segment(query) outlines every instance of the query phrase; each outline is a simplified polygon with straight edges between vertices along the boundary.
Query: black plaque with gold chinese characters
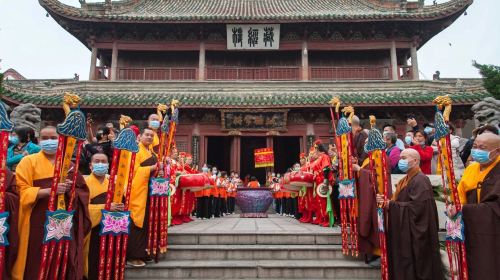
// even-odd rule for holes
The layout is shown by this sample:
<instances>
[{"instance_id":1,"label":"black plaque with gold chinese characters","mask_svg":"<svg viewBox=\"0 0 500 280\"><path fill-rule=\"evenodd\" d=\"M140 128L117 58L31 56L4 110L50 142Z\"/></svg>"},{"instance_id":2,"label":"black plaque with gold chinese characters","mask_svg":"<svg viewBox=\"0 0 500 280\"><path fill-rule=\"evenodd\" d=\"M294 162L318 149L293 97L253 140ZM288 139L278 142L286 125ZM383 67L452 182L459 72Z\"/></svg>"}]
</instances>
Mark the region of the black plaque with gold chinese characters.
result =
<instances>
[{"instance_id":1,"label":"black plaque with gold chinese characters","mask_svg":"<svg viewBox=\"0 0 500 280\"><path fill-rule=\"evenodd\" d=\"M273 110L263 109L239 110L232 110L221 110L221 129L224 131L238 130L236 131L287 131L287 118L288 110L284 109L284 110L277 109Z\"/></svg>"}]
</instances>

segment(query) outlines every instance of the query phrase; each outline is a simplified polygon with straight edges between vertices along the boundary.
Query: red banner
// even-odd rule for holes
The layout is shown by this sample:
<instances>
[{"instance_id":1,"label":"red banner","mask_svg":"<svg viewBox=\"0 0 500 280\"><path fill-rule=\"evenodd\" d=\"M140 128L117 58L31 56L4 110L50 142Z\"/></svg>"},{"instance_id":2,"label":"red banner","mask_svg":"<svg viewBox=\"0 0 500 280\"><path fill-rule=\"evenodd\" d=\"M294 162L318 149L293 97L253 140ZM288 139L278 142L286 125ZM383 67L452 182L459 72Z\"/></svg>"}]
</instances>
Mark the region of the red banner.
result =
<instances>
[{"instance_id":1,"label":"red banner","mask_svg":"<svg viewBox=\"0 0 500 280\"><path fill-rule=\"evenodd\" d=\"M272 148L263 148L259 149L254 149L254 154L255 168L268 167L273 167L274 165L274 153Z\"/></svg>"}]
</instances>

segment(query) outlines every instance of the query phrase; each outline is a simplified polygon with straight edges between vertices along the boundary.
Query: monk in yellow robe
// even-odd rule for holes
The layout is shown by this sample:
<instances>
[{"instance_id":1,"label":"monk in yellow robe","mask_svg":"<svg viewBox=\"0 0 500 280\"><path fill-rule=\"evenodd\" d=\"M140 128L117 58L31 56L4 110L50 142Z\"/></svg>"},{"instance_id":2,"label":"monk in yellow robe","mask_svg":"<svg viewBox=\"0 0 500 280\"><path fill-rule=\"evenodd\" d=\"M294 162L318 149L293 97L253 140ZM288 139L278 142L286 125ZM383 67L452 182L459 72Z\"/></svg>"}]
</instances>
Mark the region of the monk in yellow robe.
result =
<instances>
[{"instance_id":1,"label":"monk in yellow robe","mask_svg":"<svg viewBox=\"0 0 500 280\"><path fill-rule=\"evenodd\" d=\"M148 118L148 128L150 129L154 132L153 141L151 147L156 154L158 154L159 150L159 146L160 142L158 134L159 132L160 124L161 126L160 117L156 114L150 114Z\"/></svg>"},{"instance_id":2,"label":"monk in yellow robe","mask_svg":"<svg viewBox=\"0 0 500 280\"><path fill-rule=\"evenodd\" d=\"M465 170L458 187L458 192L460 200L463 205L462 213L465 226L465 241L467 257L467 262L470 279L476 279L487 280L500 279L500 258L498 258L498 250L500 247L500 136L490 133L484 133L477 136L474 142L471 152L472 158L474 162L468 166ZM449 215L454 216L454 211L448 210Z\"/></svg>"},{"instance_id":3,"label":"monk in yellow robe","mask_svg":"<svg viewBox=\"0 0 500 280\"><path fill-rule=\"evenodd\" d=\"M38 275L42 250L42 243L44 236L44 228L54 171L54 164L58 142L58 135L55 127L44 127L40 132L40 146L42 150L38 153L26 156L20 162L16 169L16 180L20 198L18 231L19 229L19 253L12 274L13 279L38 279ZM91 225L88 212L89 193L83 177L78 174L76 185L76 196L73 206L75 213L73 218L72 237L70 244L67 272L67 279L74 279L79 280L83 278L84 268L84 258L83 254L84 238L90 231ZM69 192L71 188L71 180L57 184L57 194L65 194L67 206L69 201ZM73 178L74 167L71 167L68 178Z\"/></svg>"},{"instance_id":4,"label":"monk in yellow robe","mask_svg":"<svg viewBox=\"0 0 500 280\"><path fill-rule=\"evenodd\" d=\"M98 277L99 256L100 250L100 238L99 233L101 228L100 224L102 217L101 211L105 206L109 181L108 173L109 167L108 157L102 153L98 153L91 156L90 169L93 172L85 178L86 183L89 189L89 212L92 225L92 232L87 236L85 244L87 267L87 279L97 279ZM123 203L111 203L110 211L123 211L124 207Z\"/></svg>"},{"instance_id":5,"label":"monk in yellow robe","mask_svg":"<svg viewBox=\"0 0 500 280\"><path fill-rule=\"evenodd\" d=\"M151 148L154 137L154 131L146 127L140 136L139 151L136 155L134 171L134 176L131 188L129 207L132 221L130 228L129 242L127 252L128 265L136 267L140 267L145 265L145 261L149 260L146 252L148 235L149 199L149 182L150 178L157 170L157 157ZM163 177L161 167L158 175Z\"/></svg>"}]
</instances>

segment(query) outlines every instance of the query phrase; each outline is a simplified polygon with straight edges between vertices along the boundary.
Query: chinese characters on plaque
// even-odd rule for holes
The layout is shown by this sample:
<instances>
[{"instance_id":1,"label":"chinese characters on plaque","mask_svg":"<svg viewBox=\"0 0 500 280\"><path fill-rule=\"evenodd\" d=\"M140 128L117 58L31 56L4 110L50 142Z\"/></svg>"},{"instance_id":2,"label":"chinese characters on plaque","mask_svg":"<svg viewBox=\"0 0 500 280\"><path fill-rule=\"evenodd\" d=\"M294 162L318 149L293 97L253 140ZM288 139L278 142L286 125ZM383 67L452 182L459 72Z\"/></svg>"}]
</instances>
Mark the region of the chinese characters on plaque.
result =
<instances>
[{"instance_id":1,"label":"chinese characters on plaque","mask_svg":"<svg viewBox=\"0 0 500 280\"><path fill-rule=\"evenodd\" d=\"M222 116L221 117L222 125L221 129L224 131L230 130L247 131L286 131L287 116L288 110L273 109L267 110L262 109L242 110L223 109L221 112Z\"/></svg>"},{"instance_id":2,"label":"chinese characters on plaque","mask_svg":"<svg viewBox=\"0 0 500 280\"><path fill-rule=\"evenodd\" d=\"M279 49L280 28L280 24L243 24L241 25L233 24L226 25L227 35L227 50L249 50L253 49L257 50L274 49Z\"/></svg>"}]
</instances>

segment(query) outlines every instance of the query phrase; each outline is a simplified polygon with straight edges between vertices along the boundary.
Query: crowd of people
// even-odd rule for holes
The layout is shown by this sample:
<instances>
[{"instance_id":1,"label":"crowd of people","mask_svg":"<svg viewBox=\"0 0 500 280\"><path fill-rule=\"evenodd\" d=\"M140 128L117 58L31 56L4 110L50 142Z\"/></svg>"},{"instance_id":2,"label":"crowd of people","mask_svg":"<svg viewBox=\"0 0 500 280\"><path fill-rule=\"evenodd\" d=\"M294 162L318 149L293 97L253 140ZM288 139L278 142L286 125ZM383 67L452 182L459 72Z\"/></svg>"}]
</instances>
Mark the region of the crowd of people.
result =
<instances>
[{"instance_id":1,"label":"crowd of people","mask_svg":"<svg viewBox=\"0 0 500 280\"><path fill-rule=\"evenodd\" d=\"M129 246L127 252L128 266L143 266L151 260L146 251L148 206L148 181L153 176L162 176L162 164L169 163L173 171L173 181L178 175L205 173L212 177L212 187L197 192L179 191L171 199L171 226L191 222L194 218L209 219L235 213L235 198L238 187L262 187L255 176L241 180L237 172L226 172L205 164L200 170L193 164L191 155L177 150L174 145L165 163L158 164L157 159L159 116L152 114L142 130L135 126L129 127L136 133L139 150L136 157L130 200L131 224ZM58 146L58 134L55 127L48 126L41 129L37 138L34 129L17 127L9 136L6 207L10 214L9 246L7 250L5 276L14 279L33 279L38 277L38 273L46 211L51 191L55 156ZM430 184L425 175L438 173L439 167L436 159L437 149L433 124L425 124L421 131L413 116L408 117L409 128L403 140L397 136L394 126L386 125L382 128L390 172L407 175L397 186L396 191L388 200L375 193L359 194L360 215L372 215L376 203L388 209L391 222L397 214L406 217L403 224L393 223L389 229L389 253L395 261L401 253L397 246L415 243L437 249L437 238L436 211ZM112 143L119 131L110 123L89 137L80 158L80 169L76 177L74 199L75 223L69 252L68 275L69 279L96 279L99 256L99 224L109 182L109 170L113 153ZM500 144L496 127L486 125L475 130L472 139L464 140L455 135L452 127L451 144L453 161L457 178L462 177L459 187L460 200L465 204L463 212L465 222L475 226L466 228L471 256L483 256L475 248L491 253L492 246L485 246L478 228L486 226L473 219L470 215L482 215L489 218L488 229L495 232L486 239L493 244L499 244L498 232L499 224L495 212L498 207ZM317 195L309 188L296 192L290 192L274 188L275 208L277 213L295 218L304 223L332 226L326 197ZM333 213L336 223L340 222L338 196L338 163L335 145L326 146L317 140L307 155L301 153L300 161L288 170L313 172L315 185L333 185L333 191L328 194L333 202ZM370 189L367 153L364 147L369 133L360 126L360 120L355 116L352 121L353 141L354 146L352 158L360 187L360 192ZM371 224L371 232L366 236L360 235L360 244L364 242L369 245L359 247L376 265L378 244L372 242L373 236L376 232L372 217L360 220L360 228L364 227L363 222ZM69 197L72 184L70 179L57 184L56 193ZM405 261L412 263L416 258L432 260L435 256L433 249L426 252L418 251L418 256ZM283 175L270 173L264 186L271 187L280 181ZM416 219L429 235L417 237L418 229L413 229L412 219ZM111 203L111 211L120 211L124 209L124 203ZM425 211L427 217L414 216L414 211ZM480 265L482 271L492 271L493 268ZM474 207L486 203L493 208ZM68 178L72 178L76 171L71 169ZM437 270L432 263L430 275ZM366 214L361 210L371 204ZM475 189L483 189L480 196ZM448 209L448 214L452 215L453 209ZM430 277L425 279L442 279Z\"/></svg>"}]
</instances>

